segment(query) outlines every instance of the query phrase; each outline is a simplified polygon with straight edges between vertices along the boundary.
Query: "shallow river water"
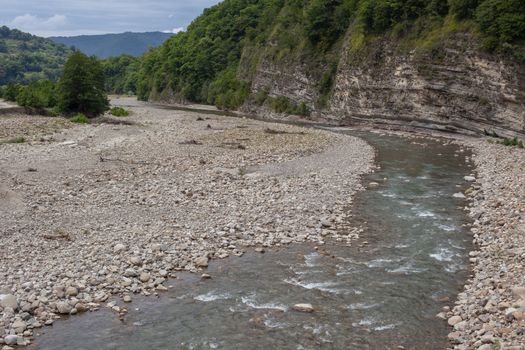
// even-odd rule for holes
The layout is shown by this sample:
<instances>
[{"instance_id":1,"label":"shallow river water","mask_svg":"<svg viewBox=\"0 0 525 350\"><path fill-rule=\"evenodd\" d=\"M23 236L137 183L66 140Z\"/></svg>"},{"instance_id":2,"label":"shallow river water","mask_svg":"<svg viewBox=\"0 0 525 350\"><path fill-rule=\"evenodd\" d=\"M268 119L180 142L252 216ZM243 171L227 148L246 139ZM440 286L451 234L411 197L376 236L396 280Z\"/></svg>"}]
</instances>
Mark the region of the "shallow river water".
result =
<instances>
[{"instance_id":1,"label":"shallow river water","mask_svg":"<svg viewBox=\"0 0 525 350\"><path fill-rule=\"evenodd\" d=\"M107 310L72 318L66 322L56 322L52 328L44 329L45 334L37 338L31 349L295 349L397 349L399 345L407 349L446 349L446 323L434 317L444 305L450 305L467 277L468 271L467 253L471 240L463 226L466 218L462 208L465 202L452 196L464 185L463 177L470 172L463 155L456 153L458 148L427 140L416 144L402 138L371 133L358 133L376 148L379 170L364 179L365 183L375 181L380 185L357 195L353 211L356 222L366 227L359 240L350 247L329 241L317 249L313 245L303 244L268 251L264 254L249 252L242 257L213 262L208 269L213 279L201 280L192 274L181 274L177 280L170 281L175 287L158 298L135 298L123 323ZM314 313L300 313L290 309L295 303L310 303L316 308Z\"/></svg>"}]
</instances>

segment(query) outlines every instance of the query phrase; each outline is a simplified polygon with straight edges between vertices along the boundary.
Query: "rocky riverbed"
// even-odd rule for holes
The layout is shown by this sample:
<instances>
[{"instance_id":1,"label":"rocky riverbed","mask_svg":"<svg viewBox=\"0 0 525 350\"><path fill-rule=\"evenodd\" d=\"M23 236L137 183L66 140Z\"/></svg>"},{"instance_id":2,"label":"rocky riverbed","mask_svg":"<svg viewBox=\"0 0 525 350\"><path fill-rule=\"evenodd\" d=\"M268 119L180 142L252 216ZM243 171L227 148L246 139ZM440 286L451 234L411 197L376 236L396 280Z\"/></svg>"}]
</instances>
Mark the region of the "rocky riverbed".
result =
<instances>
[{"instance_id":1,"label":"rocky riverbed","mask_svg":"<svg viewBox=\"0 0 525 350\"><path fill-rule=\"evenodd\" d=\"M472 349L487 350L494 349L521 350L525 349L525 174L525 150L487 143L487 140L465 140L460 142L475 151L473 158L478 172L477 180L466 194L471 199L471 206L467 209L474 222L471 230L477 250L470 252L470 260L473 266L473 276L466 284L464 292L460 294L452 310L445 309L439 316L448 320L449 325L453 328L449 337L455 349Z\"/></svg>"},{"instance_id":2,"label":"rocky riverbed","mask_svg":"<svg viewBox=\"0 0 525 350\"><path fill-rule=\"evenodd\" d=\"M348 243L359 234L356 230L345 226L347 208L351 203L354 192L360 189L360 175L371 171L374 153L370 146L358 138L322 131L236 118L202 115L197 113L134 107L125 125L118 125L118 119L85 126L64 125L61 131L46 135L54 130L55 124L46 132L22 116L0 119L7 126L5 138L24 136L26 143L0 145L0 340L4 350L16 345L28 345L43 326L52 324L58 318L108 306L122 317L126 312L126 305L136 294L151 295L167 289L165 281L183 270L198 272L208 265L209 260L241 254L251 247L261 252L266 247L306 241L322 244L327 235ZM53 119L46 119L43 124L54 123Z\"/></svg>"}]
</instances>

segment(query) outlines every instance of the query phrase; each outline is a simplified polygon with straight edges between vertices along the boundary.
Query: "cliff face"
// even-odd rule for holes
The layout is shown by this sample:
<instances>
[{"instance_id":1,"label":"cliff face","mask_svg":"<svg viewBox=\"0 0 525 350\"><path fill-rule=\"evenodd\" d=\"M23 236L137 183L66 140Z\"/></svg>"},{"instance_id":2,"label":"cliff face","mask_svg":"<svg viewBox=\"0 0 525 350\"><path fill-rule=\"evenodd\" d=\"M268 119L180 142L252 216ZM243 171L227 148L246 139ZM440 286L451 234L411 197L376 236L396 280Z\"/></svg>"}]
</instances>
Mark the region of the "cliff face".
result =
<instances>
[{"instance_id":1,"label":"cliff face","mask_svg":"<svg viewBox=\"0 0 525 350\"><path fill-rule=\"evenodd\" d=\"M502 60L498 57L486 54L473 44L474 40L467 34L456 34L438 47L427 52L402 50L393 40L379 40L359 53L353 53L349 47L343 47L340 52L338 68L327 108L320 110L315 103L319 96L316 87L319 78L312 75L312 70L305 64L280 63L263 59L258 66L252 82L252 91L267 89L270 96L285 96L294 102L307 101L312 111L312 117L320 117L333 123L345 125L364 124L396 128L422 128L473 134L489 132L508 137L525 137L525 66ZM288 118L283 115L279 115L266 108L249 105L244 107L244 111L255 112L269 117Z\"/></svg>"}]
</instances>

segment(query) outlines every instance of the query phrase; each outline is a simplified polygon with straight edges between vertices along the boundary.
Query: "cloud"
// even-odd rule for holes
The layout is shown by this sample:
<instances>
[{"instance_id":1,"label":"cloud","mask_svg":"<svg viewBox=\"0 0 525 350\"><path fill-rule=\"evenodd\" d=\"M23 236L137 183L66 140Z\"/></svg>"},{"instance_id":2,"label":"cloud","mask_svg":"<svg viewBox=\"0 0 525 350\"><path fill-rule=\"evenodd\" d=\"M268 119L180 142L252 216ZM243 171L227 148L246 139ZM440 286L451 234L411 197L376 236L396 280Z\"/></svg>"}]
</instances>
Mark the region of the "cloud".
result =
<instances>
[{"instance_id":1,"label":"cloud","mask_svg":"<svg viewBox=\"0 0 525 350\"><path fill-rule=\"evenodd\" d=\"M52 30L59 29L67 25L68 21L66 16L56 14L50 17L39 17L29 14L19 16L15 17L10 23L10 26L24 31L35 30Z\"/></svg>"},{"instance_id":2,"label":"cloud","mask_svg":"<svg viewBox=\"0 0 525 350\"><path fill-rule=\"evenodd\" d=\"M83 34L135 32L161 31L169 28L168 32L173 33L187 27L204 9L220 2L220 0L99 0L0 0L0 26L5 25L38 35L43 36L74 35Z\"/></svg>"},{"instance_id":3,"label":"cloud","mask_svg":"<svg viewBox=\"0 0 525 350\"><path fill-rule=\"evenodd\" d=\"M171 33L176 34L180 32L182 32L186 29L183 27L176 27L178 28L174 28L170 30L168 30L162 31L165 33Z\"/></svg>"}]
</instances>

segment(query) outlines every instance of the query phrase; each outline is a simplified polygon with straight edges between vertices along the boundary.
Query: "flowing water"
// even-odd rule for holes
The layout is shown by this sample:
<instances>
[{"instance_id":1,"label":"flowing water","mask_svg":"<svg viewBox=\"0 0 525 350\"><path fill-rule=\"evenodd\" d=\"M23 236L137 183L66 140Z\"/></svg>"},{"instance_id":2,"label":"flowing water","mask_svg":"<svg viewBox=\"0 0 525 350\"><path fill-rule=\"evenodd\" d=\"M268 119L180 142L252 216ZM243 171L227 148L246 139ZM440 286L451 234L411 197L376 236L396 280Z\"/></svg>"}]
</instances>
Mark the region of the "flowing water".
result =
<instances>
[{"instance_id":1,"label":"flowing water","mask_svg":"<svg viewBox=\"0 0 525 350\"><path fill-rule=\"evenodd\" d=\"M249 252L242 257L213 262L208 269L213 279L201 280L192 274L183 274L171 283L175 286L160 298L135 298L124 324L106 310L57 323L36 340L34 348L41 349L385 349L395 349L402 345L405 349L445 349L447 329L444 321L434 318L441 307L450 303L459 291L468 274L467 252L470 247L470 239L462 226L465 222L462 200L452 197L463 185L463 177L469 173L464 156L457 153L457 148L428 140L414 144L402 138L369 133L359 133L378 151L377 160L380 169L366 178L366 182L375 181L380 185L357 195L353 211L355 222L366 226L361 238L350 247L333 242L317 248L306 243L269 251L264 254ZM316 308L314 313L300 313L290 309L295 303L310 303Z\"/></svg>"}]
</instances>

